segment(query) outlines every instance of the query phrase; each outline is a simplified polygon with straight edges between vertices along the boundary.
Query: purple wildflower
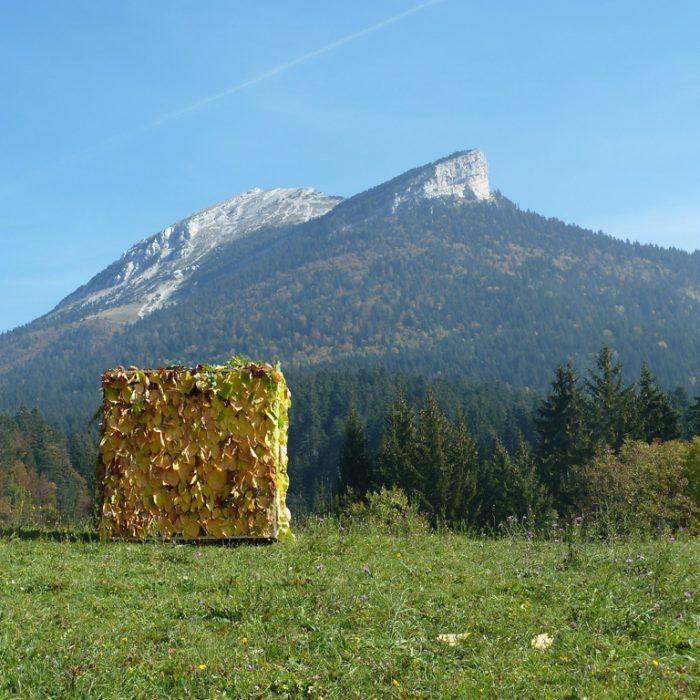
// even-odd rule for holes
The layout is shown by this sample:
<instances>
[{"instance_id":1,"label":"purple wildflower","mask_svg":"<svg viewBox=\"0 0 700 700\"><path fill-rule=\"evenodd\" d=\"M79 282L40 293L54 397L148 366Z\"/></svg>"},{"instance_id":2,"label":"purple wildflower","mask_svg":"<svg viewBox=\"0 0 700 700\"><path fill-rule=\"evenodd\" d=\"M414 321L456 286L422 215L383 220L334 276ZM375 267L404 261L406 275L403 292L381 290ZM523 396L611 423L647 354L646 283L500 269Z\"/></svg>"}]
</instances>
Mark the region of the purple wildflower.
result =
<instances>
[{"instance_id":1,"label":"purple wildflower","mask_svg":"<svg viewBox=\"0 0 700 700\"><path fill-rule=\"evenodd\" d=\"M362 567L362 571L368 574L370 574L370 568L368 564L364 564Z\"/></svg>"},{"instance_id":2,"label":"purple wildflower","mask_svg":"<svg viewBox=\"0 0 700 700\"><path fill-rule=\"evenodd\" d=\"M684 594L683 593L685 599L689 599L693 597L692 596L691 592L687 591L685 591Z\"/></svg>"}]
</instances>

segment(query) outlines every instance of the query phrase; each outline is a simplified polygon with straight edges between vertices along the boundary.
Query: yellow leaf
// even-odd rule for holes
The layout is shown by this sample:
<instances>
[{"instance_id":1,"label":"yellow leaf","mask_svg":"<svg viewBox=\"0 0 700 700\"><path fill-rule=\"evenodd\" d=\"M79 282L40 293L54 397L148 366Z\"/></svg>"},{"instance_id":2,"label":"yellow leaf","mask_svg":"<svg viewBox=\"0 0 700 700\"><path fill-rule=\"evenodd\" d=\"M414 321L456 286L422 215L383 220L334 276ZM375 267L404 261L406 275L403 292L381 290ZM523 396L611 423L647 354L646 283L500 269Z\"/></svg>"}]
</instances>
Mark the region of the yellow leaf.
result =
<instances>
[{"instance_id":1,"label":"yellow leaf","mask_svg":"<svg viewBox=\"0 0 700 700\"><path fill-rule=\"evenodd\" d=\"M226 483L227 477L227 473L219 469L213 469L206 475L206 480L208 484L214 492L220 492Z\"/></svg>"},{"instance_id":2,"label":"yellow leaf","mask_svg":"<svg viewBox=\"0 0 700 700\"><path fill-rule=\"evenodd\" d=\"M547 633L543 633L534 637L531 641L531 646L536 649L541 650L546 650L550 648L555 640Z\"/></svg>"},{"instance_id":3,"label":"yellow leaf","mask_svg":"<svg viewBox=\"0 0 700 700\"><path fill-rule=\"evenodd\" d=\"M200 525L197 521L190 517L184 515L180 517L180 521L183 533L186 537L191 538L195 538L199 535L200 529Z\"/></svg>"},{"instance_id":4,"label":"yellow leaf","mask_svg":"<svg viewBox=\"0 0 700 700\"><path fill-rule=\"evenodd\" d=\"M471 632L466 632L453 634L455 633L440 634L437 638L438 640L451 646L455 646L457 643L466 639L470 636Z\"/></svg>"}]
</instances>

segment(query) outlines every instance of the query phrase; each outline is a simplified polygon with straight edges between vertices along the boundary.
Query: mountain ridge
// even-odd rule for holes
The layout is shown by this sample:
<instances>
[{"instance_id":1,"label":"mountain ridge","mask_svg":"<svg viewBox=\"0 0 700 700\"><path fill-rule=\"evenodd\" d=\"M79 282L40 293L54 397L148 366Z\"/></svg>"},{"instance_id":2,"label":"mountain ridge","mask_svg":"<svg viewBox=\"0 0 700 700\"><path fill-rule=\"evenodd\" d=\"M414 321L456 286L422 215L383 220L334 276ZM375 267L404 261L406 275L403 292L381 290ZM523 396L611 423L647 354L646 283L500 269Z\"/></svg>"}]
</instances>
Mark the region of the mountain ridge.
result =
<instances>
[{"instance_id":1,"label":"mountain ridge","mask_svg":"<svg viewBox=\"0 0 700 700\"><path fill-rule=\"evenodd\" d=\"M335 204L324 213L302 223L260 228L217 247L170 298L178 303L151 310L147 316L126 321L109 317L109 311L83 318L75 306L0 337L0 408L41 401L59 408L69 396L76 411L88 415L98 399L96 377L109 366L222 360L237 353L271 360L278 359L294 373L324 366L381 367L433 376L450 375L540 390L546 386L554 365L570 360L583 367L604 342L616 348L626 368L634 374L647 361L664 385L692 388L700 375L700 255L628 243L523 210L502 195L485 189L489 172L482 153L465 150L408 172ZM436 177L443 163L452 164L445 178Z\"/></svg>"},{"instance_id":2,"label":"mountain ridge","mask_svg":"<svg viewBox=\"0 0 700 700\"><path fill-rule=\"evenodd\" d=\"M220 246L251 234L262 228L272 228L302 223L325 213L334 207L343 198L329 196L307 187L295 188L251 189L194 213L133 245L118 259L60 302L51 313L57 313L80 306L88 311L104 312L105 308L125 306L125 321L144 317L165 304L209 254L213 253Z\"/></svg>"}]
</instances>

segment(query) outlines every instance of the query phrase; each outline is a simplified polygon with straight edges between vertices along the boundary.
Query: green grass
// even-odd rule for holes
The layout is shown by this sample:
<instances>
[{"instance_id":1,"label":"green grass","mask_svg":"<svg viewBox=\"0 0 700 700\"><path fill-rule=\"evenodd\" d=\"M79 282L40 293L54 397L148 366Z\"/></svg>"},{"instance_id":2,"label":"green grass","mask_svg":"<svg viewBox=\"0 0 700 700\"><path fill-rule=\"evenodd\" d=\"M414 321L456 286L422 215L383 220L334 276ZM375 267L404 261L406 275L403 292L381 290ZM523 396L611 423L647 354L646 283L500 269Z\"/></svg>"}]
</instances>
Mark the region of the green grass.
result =
<instances>
[{"instance_id":1,"label":"green grass","mask_svg":"<svg viewBox=\"0 0 700 700\"><path fill-rule=\"evenodd\" d=\"M222 547L155 543L137 544L10 538L0 540L0 698L388 698L695 698L700 696L700 540L653 540L568 544L522 539L482 540L448 533L393 537L327 522L306 525L293 542L262 546ZM549 650L532 649L531 639L546 632L555 640ZM468 633L453 647L437 639L445 633Z\"/></svg>"}]
</instances>

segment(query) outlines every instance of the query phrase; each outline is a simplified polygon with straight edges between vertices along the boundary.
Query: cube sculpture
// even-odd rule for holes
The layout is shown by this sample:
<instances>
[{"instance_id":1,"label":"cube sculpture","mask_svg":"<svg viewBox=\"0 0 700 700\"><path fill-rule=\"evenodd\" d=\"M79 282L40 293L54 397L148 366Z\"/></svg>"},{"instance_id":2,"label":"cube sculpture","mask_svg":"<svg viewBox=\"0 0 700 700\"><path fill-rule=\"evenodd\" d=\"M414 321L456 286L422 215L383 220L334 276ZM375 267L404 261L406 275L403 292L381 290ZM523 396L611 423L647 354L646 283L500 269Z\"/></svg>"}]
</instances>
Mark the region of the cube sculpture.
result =
<instances>
[{"instance_id":1,"label":"cube sculpture","mask_svg":"<svg viewBox=\"0 0 700 700\"><path fill-rule=\"evenodd\" d=\"M285 502L287 487L287 419L291 396L278 366L233 361L221 366L174 367L154 369L120 368L109 370L102 375L103 415L98 481L102 490L102 508L99 530L104 537L142 539L150 537L193 539L252 538L277 539L291 537L289 512Z\"/></svg>"}]
</instances>

